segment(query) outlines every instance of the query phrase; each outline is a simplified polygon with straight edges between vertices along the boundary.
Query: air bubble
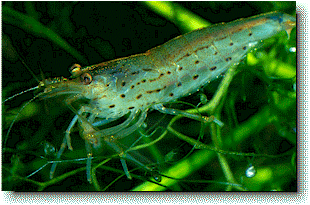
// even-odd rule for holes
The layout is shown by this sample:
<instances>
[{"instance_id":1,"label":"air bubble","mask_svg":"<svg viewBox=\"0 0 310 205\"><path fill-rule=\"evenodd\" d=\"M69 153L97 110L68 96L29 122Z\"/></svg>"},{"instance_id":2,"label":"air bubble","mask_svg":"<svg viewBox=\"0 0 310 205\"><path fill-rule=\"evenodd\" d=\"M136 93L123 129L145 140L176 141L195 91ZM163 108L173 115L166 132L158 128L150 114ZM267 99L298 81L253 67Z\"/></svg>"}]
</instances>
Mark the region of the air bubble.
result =
<instances>
[{"instance_id":1,"label":"air bubble","mask_svg":"<svg viewBox=\"0 0 310 205\"><path fill-rule=\"evenodd\" d=\"M158 171L157 170L153 170L155 171L152 171L152 176L155 181L160 182L161 182L162 178Z\"/></svg>"},{"instance_id":2,"label":"air bubble","mask_svg":"<svg viewBox=\"0 0 310 205\"><path fill-rule=\"evenodd\" d=\"M48 142L44 142L43 144L44 148L44 152L46 157L55 156L56 156L56 149L52 144Z\"/></svg>"},{"instance_id":3,"label":"air bubble","mask_svg":"<svg viewBox=\"0 0 310 205\"><path fill-rule=\"evenodd\" d=\"M250 164L250 165L245 172L246 177L251 178L255 176L256 174L256 170L252 164Z\"/></svg>"},{"instance_id":4,"label":"air bubble","mask_svg":"<svg viewBox=\"0 0 310 205\"><path fill-rule=\"evenodd\" d=\"M289 52L291 52L295 53L296 51L296 47L290 47L289 50Z\"/></svg>"}]
</instances>

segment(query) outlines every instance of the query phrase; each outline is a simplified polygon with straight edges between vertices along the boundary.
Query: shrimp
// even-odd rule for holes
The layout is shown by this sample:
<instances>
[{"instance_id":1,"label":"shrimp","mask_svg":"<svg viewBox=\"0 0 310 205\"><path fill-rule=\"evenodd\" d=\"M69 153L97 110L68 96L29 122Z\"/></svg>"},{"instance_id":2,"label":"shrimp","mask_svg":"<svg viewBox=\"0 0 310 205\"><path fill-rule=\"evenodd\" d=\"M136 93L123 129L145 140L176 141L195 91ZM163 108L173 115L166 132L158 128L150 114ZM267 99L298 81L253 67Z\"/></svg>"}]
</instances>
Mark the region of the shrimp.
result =
<instances>
[{"instance_id":1,"label":"shrimp","mask_svg":"<svg viewBox=\"0 0 310 205\"><path fill-rule=\"evenodd\" d=\"M295 18L286 14L278 12L271 12L246 19L242 19L227 23L218 24L205 28L199 29L173 39L162 45L149 50L144 53L84 67L74 64L69 70L72 75L68 78L62 77L42 80L35 89L42 90L36 98L44 99L57 97L62 95L66 97L65 102L75 115L67 127L64 138L56 158L59 159L66 148L73 150L70 135L73 129L78 123L81 136L84 140L87 154L86 167L87 180L92 183L91 170L91 161L93 157L92 149L98 149L107 145L119 154L124 171L128 178L131 178L125 160L130 160L150 172L154 169L141 162L141 157L136 157L131 153L127 152L116 142L131 134L142 126L149 110L156 110L162 113L173 115L182 115L205 123L214 122L220 126L224 124L215 118L200 116L164 106L164 104L175 101L181 97L189 95L227 71L230 67L239 63L246 55L250 51L256 47L260 41L271 37L284 30L289 35L296 22ZM50 172L50 177L52 179L58 162L54 162ZM119 124L105 127L123 117L127 118Z\"/></svg>"}]
</instances>

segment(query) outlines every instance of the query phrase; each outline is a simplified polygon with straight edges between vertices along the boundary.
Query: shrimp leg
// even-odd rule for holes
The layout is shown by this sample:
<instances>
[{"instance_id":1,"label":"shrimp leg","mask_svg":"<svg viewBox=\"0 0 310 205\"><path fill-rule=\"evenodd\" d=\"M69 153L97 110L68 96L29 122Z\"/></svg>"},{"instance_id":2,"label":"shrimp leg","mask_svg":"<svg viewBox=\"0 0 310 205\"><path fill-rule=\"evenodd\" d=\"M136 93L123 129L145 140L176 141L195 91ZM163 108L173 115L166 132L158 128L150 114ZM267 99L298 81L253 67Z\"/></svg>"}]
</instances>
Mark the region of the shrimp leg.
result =
<instances>
[{"instance_id":1,"label":"shrimp leg","mask_svg":"<svg viewBox=\"0 0 310 205\"><path fill-rule=\"evenodd\" d=\"M125 173L128 179L132 179L132 178L128 170L128 168L125 159L127 159L131 161L148 171L152 171L152 169L147 166L140 161L142 158L145 162L152 163L147 158L143 156L138 153L134 153L141 159L139 160L138 160L130 154L123 151L123 149L114 142L108 141L106 141L107 145L108 145L112 148L117 152L119 153L121 163L123 167Z\"/></svg>"},{"instance_id":2,"label":"shrimp leg","mask_svg":"<svg viewBox=\"0 0 310 205\"><path fill-rule=\"evenodd\" d=\"M91 124L95 127L102 126L109 123L114 121L120 118L111 118L109 119L105 119L99 120Z\"/></svg>"},{"instance_id":3,"label":"shrimp leg","mask_svg":"<svg viewBox=\"0 0 310 205\"><path fill-rule=\"evenodd\" d=\"M66 147L67 146L69 150L73 150L71 143L71 141L70 134L72 129L76 123L77 123L80 116L83 112L84 114L87 109L87 107L83 106L74 117L71 121L67 129L66 128L65 136L58 152L56 156L56 160L59 160ZM50 172L50 179L52 179L57 166L58 162L53 162L52 165Z\"/></svg>"},{"instance_id":4,"label":"shrimp leg","mask_svg":"<svg viewBox=\"0 0 310 205\"><path fill-rule=\"evenodd\" d=\"M220 121L215 118L213 117L215 116L207 117L194 114L179 110L171 108L167 108L165 107L161 104L157 104L153 106L153 108L165 114L178 115L182 115L182 116L190 118L198 121L209 122L213 121L214 122L220 126L221 126L225 125Z\"/></svg>"},{"instance_id":5,"label":"shrimp leg","mask_svg":"<svg viewBox=\"0 0 310 205\"><path fill-rule=\"evenodd\" d=\"M138 129L144 122L147 116L147 111L145 111L141 113L137 122L135 122L135 124L129 127L118 132L114 135L114 139L120 139L124 137L129 135Z\"/></svg>"},{"instance_id":6,"label":"shrimp leg","mask_svg":"<svg viewBox=\"0 0 310 205\"><path fill-rule=\"evenodd\" d=\"M71 145L71 141L70 134L71 130L76 123L78 119L78 117L80 116L76 115L75 116L70 123L66 131L66 133L62 143L56 157L57 160L59 160L67 145L69 150L73 150L73 149ZM52 180L58 162L53 162L52 165L50 172L50 177Z\"/></svg>"},{"instance_id":7,"label":"shrimp leg","mask_svg":"<svg viewBox=\"0 0 310 205\"><path fill-rule=\"evenodd\" d=\"M82 130L82 136L85 140L85 143L87 155L86 169L87 179L91 184L91 164L92 154L91 145L95 147L100 147L101 143L101 139L103 138L107 144L119 154L122 166L127 177L130 179L132 178L130 174L126 163L125 158L130 160L141 166L147 170L150 170L150 168L146 167L143 163L123 151L114 141L123 137L127 136L136 130L144 121L147 115L147 111L143 111L140 115L138 120L130 127L126 128L135 118L138 112L132 112L126 120L121 124L110 128L104 129L100 131L96 131L92 125L92 121L95 119L93 114L89 116L86 123L83 119L79 119L79 123Z\"/></svg>"},{"instance_id":8,"label":"shrimp leg","mask_svg":"<svg viewBox=\"0 0 310 205\"><path fill-rule=\"evenodd\" d=\"M56 159L57 160L59 160L66 147L67 143L67 138L65 137L64 136L63 141L57 154ZM57 162L53 162L52 165L50 172L50 179L52 179L57 165L59 163Z\"/></svg>"},{"instance_id":9,"label":"shrimp leg","mask_svg":"<svg viewBox=\"0 0 310 205\"><path fill-rule=\"evenodd\" d=\"M101 135L106 135L104 136L113 135L121 130L125 129L131 122L135 119L137 112L131 112L128 118L122 123L113 127L108 128L100 130L101 131L96 132L96 134Z\"/></svg>"},{"instance_id":10,"label":"shrimp leg","mask_svg":"<svg viewBox=\"0 0 310 205\"><path fill-rule=\"evenodd\" d=\"M86 173L87 179L89 183L92 183L91 172L91 166L92 152L91 145L86 139L85 141L85 145L87 154L86 167Z\"/></svg>"}]
</instances>

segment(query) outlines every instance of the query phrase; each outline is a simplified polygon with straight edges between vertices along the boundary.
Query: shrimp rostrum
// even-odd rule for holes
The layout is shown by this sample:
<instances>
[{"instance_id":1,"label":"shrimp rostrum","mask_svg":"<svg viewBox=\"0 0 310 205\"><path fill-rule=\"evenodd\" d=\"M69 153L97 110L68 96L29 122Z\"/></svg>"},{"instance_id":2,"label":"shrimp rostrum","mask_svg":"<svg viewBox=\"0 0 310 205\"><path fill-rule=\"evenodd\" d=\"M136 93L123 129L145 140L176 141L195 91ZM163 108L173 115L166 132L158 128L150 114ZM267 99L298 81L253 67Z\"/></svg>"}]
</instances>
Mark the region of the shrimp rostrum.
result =
<instances>
[{"instance_id":1,"label":"shrimp rostrum","mask_svg":"<svg viewBox=\"0 0 310 205\"><path fill-rule=\"evenodd\" d=\"M124 153L123 149L114 142L136 131L145 121L148 110L153 109L168 114L176 115L183 114L187 117L206 122L213 121L208 118L170 108L166 108L162 105L194 92L223 73L230 67L236 64L252 49L262 40L269 38L282 31L289 33L295 25L295 18L279 12L273 12L253 17L215 25L205 28L199 29L175 38L160 46L154 48L144 53L84 67L74 64L70 69L72 76L68 78L59 78L41 81L38 88L44 88L39 97L50 98L62 95L66 95L66 103L75 114L68 126L60 149L56 157L60 158L66 147L72 150L70 133L75 125L79 123L81 136L85 140L87 155L86 169L88 182L91 181L91 169L92 147L101 147L104 143L120 154L125 174L130 178L124 159L130 160L148 170L153 170L128 153ZM109 127L103 126L124 116L128 116L120 124ZM58 162L54 162L49 176L52 177ZM84 102L77 108L71 105L75 102L80 100ZM216 118L213 122L222 125Z\"/></svg>"}]
</instances>

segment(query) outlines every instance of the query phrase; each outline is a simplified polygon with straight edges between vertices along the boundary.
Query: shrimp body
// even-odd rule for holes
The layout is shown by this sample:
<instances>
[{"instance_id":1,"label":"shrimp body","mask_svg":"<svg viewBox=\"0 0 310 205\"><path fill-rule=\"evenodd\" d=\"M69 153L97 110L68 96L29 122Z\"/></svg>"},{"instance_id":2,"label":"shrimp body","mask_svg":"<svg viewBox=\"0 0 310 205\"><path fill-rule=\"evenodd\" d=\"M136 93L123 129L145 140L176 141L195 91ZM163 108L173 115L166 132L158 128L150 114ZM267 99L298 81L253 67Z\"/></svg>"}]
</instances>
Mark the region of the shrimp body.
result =
<instances>
[{"instance_id":1,"label":"shrimp body","mask_svg":"<svg viewBox=\"0 0 310 205\"><path fill-rule=\"evenodd\" d=\"M52 89L48 95L57 92L59 88L65 89L69 92L77 92L82 96L90 100L90 106L98 111L98 116L105 118L118 118L131 111L143 110L151 105L172 101L196 91L202 86L208 83L227 70L230 66L239 62L245 55L250 50L260 41L269 38L283 30L290 31L295 24L295 18L283 13L273 12L245 19L242 19L225 24L225 23L214 25L210 27L199 29L175 38L160 46L154 48L144 53L85 67L73 74L74 79L62 81L52 85L58 89ZM93 78L91 83L83 85L85 74Z\"/></svg>"},{"instance_id":2,"label":"shrimp body","mask_svg":"<svg viewBox=\"0 0 310 205\"><path fill-rule=\"evenodd\" d=\"M262 40L269 38L282 31L289 33L295 25L295 18L279 12L273 12L253 17L215 25L205 28L199 29L173 39L162 45L149 50L144 53L81 68L78 64L71 68L72 77L68 78L56 78L52 80L46 80L40 84L45 87L42 97L52 97L64 94L68 95L67 103L70 104L81 99L87 99L88 102L79 107L67 130L62 146L57 157L60 158L65 146L71 147L69 134L73 126L78 122L82 130L82 136L85 140L89 159L87 163L87 175L90 182L90 165L91 153L90 144L94 147L101 145L101 138L116 151L121 153L122 149L113 142L118 139L127 136L141 126L146 117L148 108L153 108L165 113L165 110L161 105L197 91L200 87L215 79L232 65L236 64L252 49ZM130 113L124 122L113 127L103 129L99 127L121 117ZM142 166L139 161L127 154L127 158ZM56 162L51 171L51 176L55 169ZM178 114L170 110L169 114Z\"/></svg>"}]
</instances>

